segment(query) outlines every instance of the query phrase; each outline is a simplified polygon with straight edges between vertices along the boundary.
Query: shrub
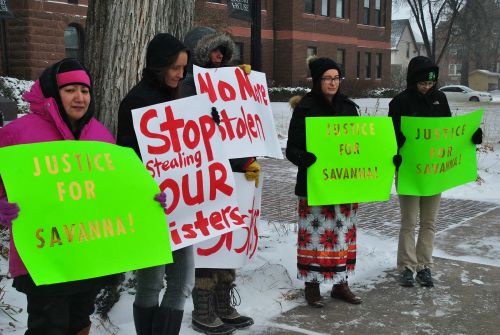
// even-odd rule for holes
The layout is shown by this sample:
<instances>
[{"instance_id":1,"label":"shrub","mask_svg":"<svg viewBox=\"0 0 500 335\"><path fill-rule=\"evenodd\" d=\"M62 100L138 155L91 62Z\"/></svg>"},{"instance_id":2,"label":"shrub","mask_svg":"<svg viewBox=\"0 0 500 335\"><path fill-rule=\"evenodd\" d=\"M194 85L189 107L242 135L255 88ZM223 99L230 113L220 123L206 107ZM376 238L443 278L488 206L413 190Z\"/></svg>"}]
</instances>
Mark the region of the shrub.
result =
<instances>
[{"instance_id":1,"label":"shrub","mask_svg":"<svg viewBox=\"0 0 500 335\"><path fill-rule=\"evenodd\" d=\"M29 104L22 99L22 94L30 89L34 82L32 81L22 80L10 77L0 77L0 95L12 100L17 103L18 109L18 113L29 113Z\"/></svg>"},{"instance_id":2,"label":"shrub","mask_svg":"<svg viewBox=\"0 0 500 335\"><path fill-rule=\"evenodd\" d=\"M271 102L288 102L290 98L296 95L300 95L302 96L309 92L310 90L309 88L303 87L294 87L296 88L288 87L272 87L268 89L270 97Z\"/></svg>"},{"instance_id":3,"label":"shrub","mask_svg":"<svg viewBox=\"0 0 500 335\"><path fill-rule=\"evenodd\" d=\"M401 91L395 88L376 88L367 92L367 96L369 97L376 98L392 98L398 94Z\"/></svg>"}]
</instances>

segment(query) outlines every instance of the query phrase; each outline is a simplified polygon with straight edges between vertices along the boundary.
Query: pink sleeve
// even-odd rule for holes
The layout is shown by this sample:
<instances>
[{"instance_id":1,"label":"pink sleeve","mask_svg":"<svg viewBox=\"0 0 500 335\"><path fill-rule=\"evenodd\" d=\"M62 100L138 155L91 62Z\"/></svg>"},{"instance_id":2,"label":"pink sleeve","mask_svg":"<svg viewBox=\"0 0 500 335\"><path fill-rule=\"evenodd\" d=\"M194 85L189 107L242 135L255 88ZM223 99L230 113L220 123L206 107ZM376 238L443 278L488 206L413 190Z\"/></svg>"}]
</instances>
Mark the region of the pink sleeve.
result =
<instances>
[{"instance_id":1,"label":"pink sleeve","mask_svg":"<svg viewBox=\"0 0 500 335\"><path fill-rule=\"evenodd\" d=\"M3 182L1 178L1 175L0 177L0 199L6 198L6 191L4 187Z\"/></svg>"}]
</instances>

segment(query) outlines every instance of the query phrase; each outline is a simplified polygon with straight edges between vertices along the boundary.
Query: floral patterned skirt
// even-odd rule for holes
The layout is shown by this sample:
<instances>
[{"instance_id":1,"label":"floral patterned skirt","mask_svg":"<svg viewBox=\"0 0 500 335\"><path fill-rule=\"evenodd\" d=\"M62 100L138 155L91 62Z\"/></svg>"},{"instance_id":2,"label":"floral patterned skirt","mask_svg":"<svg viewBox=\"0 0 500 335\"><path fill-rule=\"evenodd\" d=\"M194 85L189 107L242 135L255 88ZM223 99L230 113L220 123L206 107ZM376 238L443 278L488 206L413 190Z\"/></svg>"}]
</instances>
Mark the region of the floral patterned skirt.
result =
<instances>
[{"instance_id":1,"label":"floral patterned skirt","mask_svg":"<svg viewBox=\"0 0 500 335\"><path fill-rule=\"evenodd\" d=\"M298 211L299 215L299 225L297 255L298 278L307 282L336 283L346 280L348 275L354 272L356 260L356 227L358 203L323 206L308 206L307 198L299 197Z\"/></svg>"}]
</instances>

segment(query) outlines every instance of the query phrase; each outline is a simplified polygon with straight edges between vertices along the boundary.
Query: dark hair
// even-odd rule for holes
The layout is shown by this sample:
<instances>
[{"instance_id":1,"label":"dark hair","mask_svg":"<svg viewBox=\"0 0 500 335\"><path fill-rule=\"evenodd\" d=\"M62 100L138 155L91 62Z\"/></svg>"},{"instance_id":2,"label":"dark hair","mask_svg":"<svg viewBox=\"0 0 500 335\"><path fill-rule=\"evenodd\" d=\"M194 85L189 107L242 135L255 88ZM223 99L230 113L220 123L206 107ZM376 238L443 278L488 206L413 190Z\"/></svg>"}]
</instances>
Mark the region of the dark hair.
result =
<instances>
[{"instance_id":1,"label":"dark hair","mask_svg":"<svg viewBox=\"0 0 500 335\"><path fill-rule=\"evenodd\" d=\"M189 53L187 49L179 50L176 54L169 55L164 61L165 66L157 68L153 68L149 67L143 69L143 76L148 77L154 81L158 85L164 88L169 94L172 99L176 99L180 98L180 84L175 89L165 84L165 76L170 67L175 64L179 56L182 52L186 52L189 59ZM187 71L187 65L184 69L183 77L185 78Z\"/></svg>"}]
</instances>

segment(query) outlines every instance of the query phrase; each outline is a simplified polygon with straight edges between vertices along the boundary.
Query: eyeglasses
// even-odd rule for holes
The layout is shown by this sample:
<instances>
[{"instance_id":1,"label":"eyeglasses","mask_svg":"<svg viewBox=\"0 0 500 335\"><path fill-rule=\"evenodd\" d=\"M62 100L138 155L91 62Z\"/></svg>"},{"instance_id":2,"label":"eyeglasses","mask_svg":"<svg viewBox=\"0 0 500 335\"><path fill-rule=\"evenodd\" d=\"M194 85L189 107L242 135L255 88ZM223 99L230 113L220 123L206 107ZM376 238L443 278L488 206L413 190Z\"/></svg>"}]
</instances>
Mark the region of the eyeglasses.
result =
<instances>
[{"instance_id":1,"label":"eyeglasses","mask_svg":"<svg viewBox=\"0 0 500 335\"><path fill-rule=\"evenodd\" d=\"M431 87L435 85L436 83L436 81L421 81L423 82L418 82L417 85L423 87Z\"/></svg>"},{"instance_id":2,"label":"eyeglasses","mask_svg":"<svg viewBox=\"0 0 500 335\"><path fill-rule=\"evenodd\" d=\"M344 79L338 76L335 77L322 77L321 80L331 84L332 83L339 83Z\"/></svg>"}]
</instances>

